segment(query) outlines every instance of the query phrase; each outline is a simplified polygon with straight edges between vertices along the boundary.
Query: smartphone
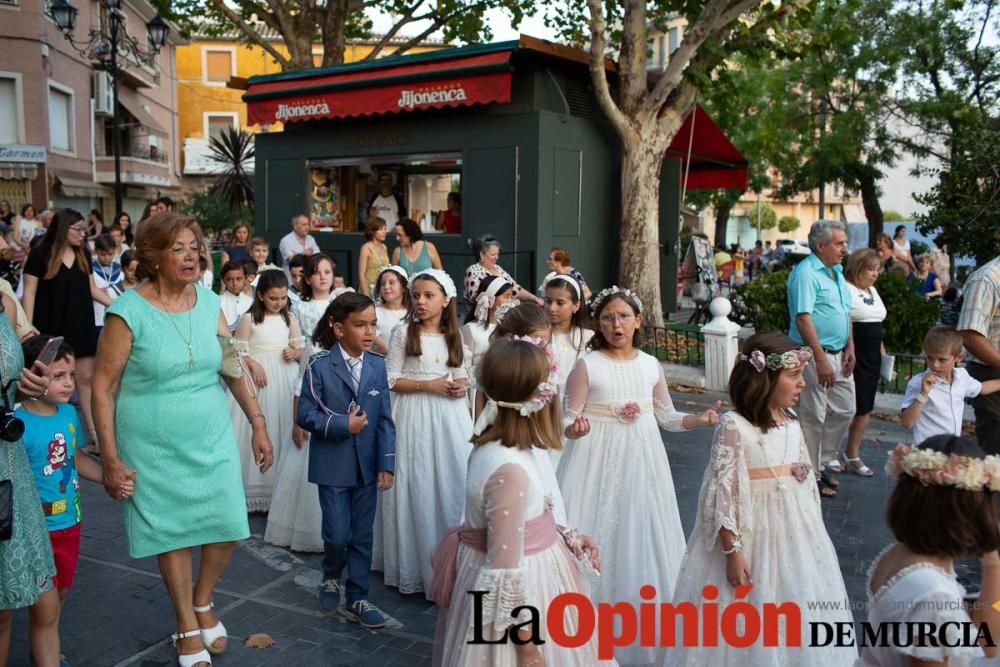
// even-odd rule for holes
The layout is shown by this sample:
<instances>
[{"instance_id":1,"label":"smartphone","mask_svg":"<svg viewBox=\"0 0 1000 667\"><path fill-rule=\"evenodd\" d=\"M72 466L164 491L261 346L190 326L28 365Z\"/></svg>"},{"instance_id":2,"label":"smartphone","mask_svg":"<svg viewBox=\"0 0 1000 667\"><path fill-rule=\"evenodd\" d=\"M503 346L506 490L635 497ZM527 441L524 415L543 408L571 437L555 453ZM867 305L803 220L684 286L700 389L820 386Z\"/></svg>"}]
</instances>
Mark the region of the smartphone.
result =
<instances>
[{"instance_id":1,"label":"smartphone","mask_svg":"<svg viewBox=\"0 0 1000 667\"><path fill-rule=\"evenodd\" d=\"M37 361L46 366L50 365L52 363L56 356L60 347L64 341L64 337L58 336L49 339L37 357Z\"/></svg>"}]
</instances>

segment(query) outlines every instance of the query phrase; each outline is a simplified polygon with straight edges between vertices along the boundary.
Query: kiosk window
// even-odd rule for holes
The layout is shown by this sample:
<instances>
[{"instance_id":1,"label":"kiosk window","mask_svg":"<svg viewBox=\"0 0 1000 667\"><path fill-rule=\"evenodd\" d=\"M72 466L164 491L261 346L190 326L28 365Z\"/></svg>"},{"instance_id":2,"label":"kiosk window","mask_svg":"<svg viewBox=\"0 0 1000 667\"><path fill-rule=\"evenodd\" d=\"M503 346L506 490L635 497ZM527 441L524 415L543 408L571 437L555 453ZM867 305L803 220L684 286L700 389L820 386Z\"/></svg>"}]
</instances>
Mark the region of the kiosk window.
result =
<instances>
[{"instance_id":1,"label":"kiosk window","mask_svg":"<svg viewBox=\"0 0 1000 667\"><path fill-rule=\"evenodd\" d=\"M307 164L307 199L314 225L334 231L362 232L370 217L381 217L392 227L398 219L405 216L415 220L426 234L462 234L461 199L462 162L460 153L326 159L310 160Z\"/></svg>"}]
</instances>

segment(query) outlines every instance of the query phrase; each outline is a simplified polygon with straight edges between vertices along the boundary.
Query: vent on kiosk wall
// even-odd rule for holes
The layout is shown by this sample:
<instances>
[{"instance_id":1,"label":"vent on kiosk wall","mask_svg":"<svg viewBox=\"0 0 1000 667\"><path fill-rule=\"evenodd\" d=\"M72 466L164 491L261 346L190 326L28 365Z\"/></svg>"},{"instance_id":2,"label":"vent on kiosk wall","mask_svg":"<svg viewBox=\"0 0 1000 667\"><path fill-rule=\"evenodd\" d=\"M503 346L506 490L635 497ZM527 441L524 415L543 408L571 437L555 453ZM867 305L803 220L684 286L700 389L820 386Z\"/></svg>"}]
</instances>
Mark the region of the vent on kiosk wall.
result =
<instances>
[{"instance_id":1,"label":"vent on kiosk wall","mask_svg":"<svg viewBox=\"0 0 1000 667\"><path fill-rule=\"evenodd\" d=\"M95 114L100 115L109 116L113 115L114 107L113 91L112 82L108 73L103 71L94 72L93 86L95 106Z\"/></svg>"},{"instance_id":2,"label":"vent on kiosk wall","mask_svg":"<svg viewBox=\"0 0 1000 667\"><path fill-rule=\"evenodd\" d=\"M596 97L589 79L567 77L562 78L560 82L572 116L603 122L607 122L607 118L596 102Z\"/></svg>"}]
</instances>

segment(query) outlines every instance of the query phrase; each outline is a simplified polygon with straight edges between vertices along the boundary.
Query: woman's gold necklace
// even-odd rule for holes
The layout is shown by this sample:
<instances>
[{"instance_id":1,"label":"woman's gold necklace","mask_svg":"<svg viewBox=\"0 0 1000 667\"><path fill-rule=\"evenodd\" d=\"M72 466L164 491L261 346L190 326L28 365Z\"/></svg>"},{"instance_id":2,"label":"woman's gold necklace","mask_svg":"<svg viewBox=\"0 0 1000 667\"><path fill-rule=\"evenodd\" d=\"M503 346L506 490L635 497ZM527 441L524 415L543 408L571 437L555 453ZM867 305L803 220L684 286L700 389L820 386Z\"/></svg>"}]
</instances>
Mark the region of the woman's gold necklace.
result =
<instances>
[{"instance_id":1,"label":"woman's gold necklace","mask_svg":"<svg viewBox=\"0 0 1000 667\"><path fill-rule=\"evenodd\" d=\"M193 335L192 312L193 308L188 308L188 315L189 333L186 339L178 326L172 317L167 318L171 323L181 339L185 344L187 348L189 356L188 370L192 370L194 367L193 342ZM166 313L172 315L177 313L169 310L166 305L161 296L158 287L155 287L157 298Z\"/></svg>"}]
</instances>

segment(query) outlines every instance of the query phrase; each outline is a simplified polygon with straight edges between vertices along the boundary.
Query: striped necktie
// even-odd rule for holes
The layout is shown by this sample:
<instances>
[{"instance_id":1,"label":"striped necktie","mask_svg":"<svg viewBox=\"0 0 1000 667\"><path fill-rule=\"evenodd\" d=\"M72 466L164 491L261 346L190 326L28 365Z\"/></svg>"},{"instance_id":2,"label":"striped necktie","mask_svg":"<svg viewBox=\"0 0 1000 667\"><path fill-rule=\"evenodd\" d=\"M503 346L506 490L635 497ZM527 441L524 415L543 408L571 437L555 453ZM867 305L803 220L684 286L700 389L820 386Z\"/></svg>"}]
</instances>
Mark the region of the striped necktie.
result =
<instances>
[{"instance_id":1,"label":"striped necktie","mask_svg":"<svg viewBox=\"0 0 1000 667\"><path fill-rule=\"evenodd\" d=\"M355 393L359 392L360 386L362 358L349 358L347 363L349 367L350 372L354 386Z\"/></svg>"}]
</instances>

